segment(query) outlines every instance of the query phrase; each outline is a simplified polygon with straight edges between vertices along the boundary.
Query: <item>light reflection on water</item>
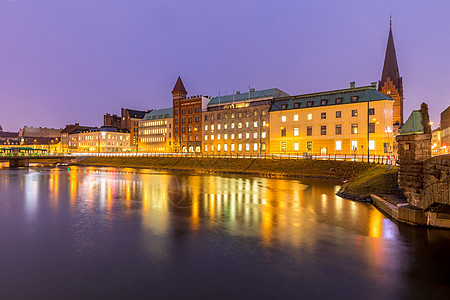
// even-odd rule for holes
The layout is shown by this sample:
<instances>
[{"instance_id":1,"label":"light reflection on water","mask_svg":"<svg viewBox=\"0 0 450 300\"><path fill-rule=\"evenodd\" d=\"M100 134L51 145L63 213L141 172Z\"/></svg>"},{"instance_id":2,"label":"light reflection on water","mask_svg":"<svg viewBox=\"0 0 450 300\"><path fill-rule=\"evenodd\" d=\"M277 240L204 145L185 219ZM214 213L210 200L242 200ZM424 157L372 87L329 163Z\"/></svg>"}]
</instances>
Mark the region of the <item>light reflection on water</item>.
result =
<instances>
[{"instance_id":1,"label":"light reflection on water","mask_svg":"<svg viewBox=\"0 0 450 300\"><path fill-rule=\"evenodd\" d=\"M16 270L22 281L31 286L29 290L21 292L26 297L35 287L43 295L71 291L76 295L99 292L109 286L113 297L122 295L114 286L119 283L111 270L124 272L136 279L122 284L141 296L151 289L158 295L182 296L190 290L202 289L213 296L219 289L223 295L235 296L239 292L248 296L346 296L354 289L367 298L383 295L388 298L411 297L417 270L411 271L417 259L433 259L434 243L448 245L449 232L396 225L370 205L345 200L335 195L340 186L338 182L313 180L291 180L229 175L222 176L159 172L145 170L79 167L8 170L0 168L0 241L9 245L0 257L0 263L28 261ZM33 272L43 272L42 280L55 281L59 284L55 291L43 289L32 277ZM430 280L420 292L441 293L447 291L448 284ZM18 278L7 277L8 267L0 271L0 276L13 287L19 283ZM73 287L60 278L61 272L79 283ZM94 285L88 280L95 274L104 278ZM224 283L241 289L224 290ZM169 289L170 283L176 283L177 289ZM11 296L18 291L11 289Z\"/></svg>"}]
</instances>

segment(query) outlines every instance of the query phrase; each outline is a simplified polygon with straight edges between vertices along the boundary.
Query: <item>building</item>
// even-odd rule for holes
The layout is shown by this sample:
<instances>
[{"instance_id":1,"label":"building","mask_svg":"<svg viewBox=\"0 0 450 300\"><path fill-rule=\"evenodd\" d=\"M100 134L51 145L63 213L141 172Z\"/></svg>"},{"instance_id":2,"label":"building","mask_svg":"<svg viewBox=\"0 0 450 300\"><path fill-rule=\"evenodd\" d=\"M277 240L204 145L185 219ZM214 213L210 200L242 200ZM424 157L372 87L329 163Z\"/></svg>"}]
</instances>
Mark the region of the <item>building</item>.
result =
<instances>
[{"instance_id":1,"label":"building","mask_svg":"<svg viewBox=\"0 0 450 300\"><path fill-rule=\"evenodd\" d=\"M80 126L78 122L74 124L65 125L67 126L61 131L60 138L60 151L63 153L69 153L77 149L77 137L77 133L83 131L96 128L97 127Z\"/></svg>"},{"instance_id":2,"label":"building","mask_svg":"<svg viewBox=\"0 0 450 300\"><path fill-rule=\"evenodd\" d=\"M450 141L450 106L449 106L442 112L440 118L441 116L440 124L441 122L441 146L443 149L442 154L447 154L449 153Z\"/></svg>"},{"instance_id":3,"label":"building","mask_svg":"<svg viewBox=\"0 0 450 300\"><path fill-rule=\"evenodd\" d=\"M60 153L61 151L61 147L60 138L58 137L24 137L20 138L20 146L21 146L25 148L29 148L42 150L46 150L47 153Z\"/></svg>"},{"instance_id":4,"label":"building","mask_svg":"<svg viewBox=\"0 0 450 300\"><path fill-rule=\"evenodd\" d=\"M19 134L20 137L30 137L36 138L40 137L51 138L60 138L60 133L62 129L46 128L45 126L44 128L40 127L33 127L25 126L24 128L20 129Z\"/></svg>"},{"instance_id":5,"label":"building","mask_svg":"<svg viewBox=\"0 0 450 300\"><path fill-rule=\"evenodd\" d=\"M172 152L173 142L172 130L173 128L173 107L163 109L153 110L144 116L143 120L139 121L139 152L145 152L157 153L166 152Z\"/></svg>"},{"instance_id":6,"label":"building","mask_svg":"<svg viewBox=\"0 0 450 300\"><path fill-rule=\"evenodd\" d=\"M110 127L115 127L120 128L121 126L121 117L117 116L116 114L112 115L108 113L104 115L103 126Z\"/></svg>"},{"instance_id":7,"label":"building","mask_svg":"<svg viewBox=\"0 0 450 300\"><path fill-rule=\"evenodd\" d=\"M146 111L144 111L134 110L122 108L121 111L121 123L120 128L128 130L131 134L131 150L133 151L137 151L138 147L138 143L139 121L140 121L144 118L145 114L151 111L152 110Z\"/></svg>"},{"instance_id":8,"label":"building","mask_svg":"<svg viewBox=\"0 0 450 300\"><path fill-rule=\"evenodd\" d=\"M12 146L16 146L20 144L19 132L10 132L0 131L0 144L2 148L8 148Z\"/></svg>"},{"instance_id":9,"label":"building","mask_svg":"<svg viewBox=\"0 0 450 300\"><path fill-rule=\"evenodd\" d=\"M386 51L385 58L381 79L378 85L378 90L382 93L394 99L393 112L393 127L394 137L398 134L400 128L403 124L403 82L400 76L397 60L394 43L392 31L392 24L390 24L390 27Z\"/></svg>"},{"instance_id":10,"label":"building","mask_svg":"<svg viewBox=\"0 0 450 300\"><path fill-rule=\"evenodd\" d=\"M79 152L115 153L122 152L127 152L131 150L130 145L131 136L128 130L114 127L102 127L100 128L80 129L76 130L69 134L70 144L70 149Z\"/></svg>"},{"instance_id":11,"label":"building","mask_svg":"<svg viewBox=\"0 0 450 300\"><path fill-rule=\"evenodd\" d=\"M206 107L211 98L200 95L194 96L187 98L187 94L188 94L180 77L178 77L177 81L172 91L173 101L173 134L174 138L173 143L173 148L174 152L201 152L202 146L202 112L206 110Z\"/></svg>"},{"instance_id":12,"label":"building","mask_svg":"<svg viewBox=\"0 0 450 300\"><path fill-rule=\"evenodd\" d=\"M235 92L236 94L213 98L207 106L207 111L203 112L203 150L205 153L220 154L246 154L259 155L269 152L269 110L273 101L290 95L278 89L275 88L257 91L251 89L246 93Z\"/></svg>"},{"instance_id":13,"label":"building","mask_svg":"<svg viewBox=\"0 0 450 300\"><path fill-rule=\"evenodd\" d=\"M431 131L432 136L431 141L431 153L433 156L440 155L441 155L441 145L442 147L441 140L441 128L439 127Z\"/></svg>"},{"instance_id":14,"label":"building","mask_svg":"<svg viewBox=\"0 0 450 300\"><path fill-rule=\"evenodd\" d=\"M288 97L274 102L270 110L270 149L271 153L292 154L302 154L306 152L310 154L333 155L367 155L367 148L369 143L370 155L384 155L392 151L393 139L393 99L376 90L376 82L370 86L356 87L352 81L351 88L347 89L315 93Z\"/></svg>"}]
</instances>

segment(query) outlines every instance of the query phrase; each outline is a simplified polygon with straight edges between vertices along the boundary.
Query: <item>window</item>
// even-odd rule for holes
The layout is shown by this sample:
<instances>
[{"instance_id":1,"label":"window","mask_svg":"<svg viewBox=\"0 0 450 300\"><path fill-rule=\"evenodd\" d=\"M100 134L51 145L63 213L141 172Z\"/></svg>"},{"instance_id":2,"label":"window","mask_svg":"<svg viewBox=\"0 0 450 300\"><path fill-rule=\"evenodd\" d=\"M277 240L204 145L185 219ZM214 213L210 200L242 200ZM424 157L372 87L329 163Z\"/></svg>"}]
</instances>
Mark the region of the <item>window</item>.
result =
<instances>
[{"instance_id":1,"label":"window","mask_svg":"<svg viewBox=\"0 0 450 300\"><path fill-rule=\"evenodd\" d=\"M238 135L238 139L242 139L242 133L239 133Z\"/></svg>"},{"instance_id":2,"label":"window","mask_svg":"<svg viewBox=\"0 0 450 300\"><path fill-rule=\"evenodd\" d=\"M224 134L224 139L227 140L228 139L228 135L226 134Z\"/></svg>"},{"instance_id":3,"label":"window","mask_svg":"<svg viewBox=\"0 0 450 300\"><path fill-rule=\"evenodd\" d=\"M178 118L175 118L175 124L178 124Z\"/></svg>"},{"instance_id":4,"label":"window","mask_svg":"<svg viewBox=\"0 0 450 300\"><path fill-rule=\"evenodd\" d=\"M375 123L369 123L369 133L375 133Z\"/></svg>"},{"instance_id":5,"label":"window","mask_svg":"<svg viewBox=\"0 0 450 300\"><path fill-rule=\"evenodd\" d=\"M204 120L207 121L208 120L208 116L206 115L205 114Z\"/></svg>"},{"instance_id":6,"label":"window","mask_svg":"<svg viewBox=\"0 0 450 300\"><path fill-rule=\"evenodd\" d=\"M321 113L321 119L326 119L326 112L322 112L324 113Z\"/></svg>"},{"instance_id":7,"label":"window","mask_svg":"<svg viewBox=\"0 0 450 300\"><path fill-rule=\"evenodd\" d=\"M231 139L235 140L233 139L235 139L235 134L231 134Z\"/></svg>"},{"instance_id":8,"label":"window","mask_svg":"<svg viewBox=\"0 0 450 300\"><path fill-rule=\"evenodd\" d=\"M358 102L359 97L357 96L352 96L351 99L352 104L353 103Z\"/></svg>"},{"instance_id":9,"label":"window","mask_svg":"<svg viewBox=\"0 0 450 300\"><path fill-rule=\"evenodd\" d=\"M238 128L242 128L242 123L238 123Z\"/></svg>"},{"instance_id":10,"label":"window","mask_svg":"<svg viewBox=\"0 0 450 300\"><path fill-rule=\"evenodd\" d=\"M245 126L246 124L246 126L244 127L249 128L249 122L246 122Z\"/></svg>"},{"instance_id":11,"label":"window","mask_svg":"<svg viewBox=\"0 0 450 300\"><path fill-rule=\"evenodd\" d=\"M250 138L250 133L247 132L245 135L246 140L247 139Z\"/></svg>"},{"instance_id":12,"label":"window","mask_svg":"<svg viewBox=\"0 0 450 300\"><path fill-rule=\"evenodd\" d=\"M238 144L238 151L242 151L242 144Z\"/></svg>"},{"instance_id":13,"label":"window","mask_svg":"<svg viewBox=\"0 0 450 300\"><path fill-rule=\"evenodd\" d=\"M254 131L253 138L255 138L256 139L258 134L255 132Z\"/></svg>"},{"instance_id":14,"label":"window","mask_svg":"<svg viewBox=\"0 0 450 300\"><path fill-rule=\"evenodd\" d=\"M217 114L217 120L220 120L221 119L221 115L219 114ZM218 149L218 151L219 151L219 150Z\"/></svg>"},{"instance_id":15,"label":"window","mask_svg":"<svg viewBox=\"0 0 450 300\"><path fill-rule=\"evenodd\" d=\"M257 151L258 149L258 145L259 144L255 143L253 145L253 151Z\"/></svg>"},{"instance_id":16,"label":"window","mask_svg":"<svg viewBox=\"0 0 450 300\"><path fill-rule=\"evenodd\" d=\"M221 134L217 134L217 139L220 140L221 138Z\"/></svg>"},{"instance_id":17,"label":"window","mask_svg":"<svg viewBox=\"0 0 450 300\"><path fill-rule=\"evenodd\" d=\"M308 126L307 129L307 136L312 136L312 126Z\"/></svg>"},{"instance_id":18,"label":"window","mask_svg":"<svg viewBox=\"0 0 450 300\"><path fill-rule=\"evenodd\" d=\"M375 115L375 108L369 108L368 113L370 115Z\"/></svg>"},{"instance_id":19,"label":"window","mask_svg":"<svg viewBox=\"0 0 450 300\"><path fill-rule=\"evenodd\" d=\"M213 134L210 136L211 140L214 140L214 135Z\"/></svg>"},{"instance_id":20,"label":"window","mask_svg":"<svg viewBox=\"0 0 450 300\"><path fill-rule=\"evenodd\" d=\"M186 108L182 109L182 114L186 114L186 109L184 109Z\"/></svg>"},{"instance_id":21,"label":"window","mask_svg":"<svg viewBox=\"0 0 450 300\"><path fill-rule=\"evenodd\" d=\"M266 145L267 144L263 143L261 145L261 150L264 151L266 150Z\"/></svg>"},{"instance_id":22,"label":"window","mask_svg":"<svg viewBox=\"0 0 450 300\"><path fill-rule=\"evenodd\" d=\"M211 131L214 131L214 125L211 125Z\"/></svg>"},{"instance_id":23,"label":"window","mask_svg":"<svg viewBox=\"0 0 450 300\"><path fill-rule=\"evenodd\" d=\"M231 151L235 151L235 144L230 144L230 149Z\"/></svg>"},{"instance_id":24,"label":"window","mask_svg":"<svg viewBox=\"0 0 450 300\"><path fill-rule=\"evenodd\" d=\"M175 115L178 115L178 108L176 108L175 111Z\"/></svg>"},{"instance_id":25,"label":"window","mask_svg":"<svg viewBox=\"0 0 450 300\"><path fill-rule=\"evenodd\" d=\"M218 124L217 126L217 130L220 130L221 128L221 124Z\"/></svg>"},{"instance_id":26,"label":"window","mask_svg":"<svg viewBox=\"0 0 450 300\"><path fill-rule=\"evenodd\" d=\"M312 120L312 114L310 113L308 114L307 115L307 120Z\"/></svg>"},{"instance_id":27,"label":"window","mask_svg":"<svg viewBox=\"0 0 450 300\"><path fill-rule=\"evenodd\" d=\"M282 116L281 119L282 122L286 122L286 116Z\"/></svg>"},{"instance_id":28,"label":"window","mask_svg":"<svg viewBox=\"0 0 450 300\"><path fill-rule=\"evenodd\" d=\"M266 138L266 132L262 132L261 137L262 138Z\"/></svg>"},{"instance_id":29,"label":"window","mask_svg":"<svg viewBox=\"0 0 450 300\"><path fill-rule=\"evenodd\" d=\"M208 145L205 145L204 147L204 151L207 152L208 150Z\"/></svg>"},{"instance_id":30,"label":"window","mask_svg":"<svg viewBox=\"0 0 450 300\"><path fill-rule=\"evenodd\" d=\"M221 151L221 144L218 144L217 147L217 151Z\"/></svg>"},{"instance_id":31,"label":"window","mask_svg":"<svg viewBox=\"0 0 450 300\"><path fill-rule=\"evenodd\" d=\"M228 144L224 144L224 151L227 152L228 150L228 146L227 148Z\"/></svg>"},{"instance_id":32,"label":"window","mask_svg":"<svg viewBox=\"0 0 450 300\"><path fill-rule=\"evenodd\" d=\"M195 122L200 122L200 116L195 116Z\"/></svg>"},{"instance_id":33,"label":"window","mask_svg":"<svg viewBox=\"0 0 450 300\"><path fill-rule=\"evenodd\" d=\"M206 126L204 127L206 132L208 129L208 125L204 125Z\"/></svg>"},{"instance_id":34,"label":"window","mask_svg":"<svg viewBox=\"0 0 450 300\"><path fill-rule=\"evenodd\" d=\"M294 132L293 135L295 136L299 136L299 128L294 128Z\"/></svg>"},{"instance_id":35,"label":"window","mask_svg":"<svg viewBox=\"0 0 450 300\"><path fill-rule=\"evenodd\" d=\"M255 117L259 114L258 113L257 111L254 111L254 115Z\"/></svg>"},{"instance_id":36,"label":"window","mask_svg":"<svg viewBox=\"0 0 450 300\"><path fill-rule=\"evenodd\" d=\"M184 116L182 119L182 123L185 124L186 122L186 118Z\"/></svg>"},{"instance_id":37,"label":"window","mask_svg":"<svg viewBox=\"0 0 450 300\"><path fill-rule=\"evenodd\" d=\"M375 140L369 140L369 150L375 150Z\"/></svg>"},{"instance_id":38,"label":"window","mask_svg":"<svg viewBox=\"0 0 450 300\"><path fill-rule=\"evenodd\" d=\"M322 99L321 102L322 107L323 105L327 105L327 99Z\"/></svg>"},{"instance_id":39,"label":"window","mask_svg":"<svg viewBox=\"0 0 450 300\"><path fill-rule=\"evenodd\" d=\"M357 134L358 132L358 124L351 124L351 133L353 134Z\"/></svg>"},{"instance_id":40,"label":"window","mask_svg":"<svg viewBox=\"0 0 450 300\"><path fill-rule=\"evenodd\" d=\"M242 113L240 111L238 114L239 119L240 118L242 117Z\"/></svg>"},{"instance_id":41,"label":"window","mask_svg":"<svg viewBox=\"0 0 450 300\"><path fill-rule=\"evenodd\" d=\"M231 115L231 118L235 118L235 114L233 112Z\"/></svg>"},{"instance_id":42,"label":"window","mask_svg":"<svg viewBox=\"0 0 450 300\"><path fill-rule=\"evenodd\" d=\"M227 124L224 124L224 129L225 131L228 127Z\"/></svg>"},{"instance_id":43,"label":"window","mask_svg":"<svg viewBox=\"0 0 450 300\"><path fill-rule=\"evenodd\" d=\"M188 113L191 114L193 113L193 108L191 107L189 108L188 109Z\"/></svg>"},{"instance_id":44,"label":"window","mask_svg":"<svg viewBox=\"0 0 450 300\"><path fill-rule=\"evenodd\" d=\"M198 113L200 112L200 107L198 106L196 107L195 108L195 112Z\"/></svg>"},{"instance_id":45,"label":"window","mask_svg":"<svg viewBox=\"0 0 450 300\"><path fill-rule=\"evenodd\" d=\"M214 150L214 145L211 145L211 152L215 151Z\"/></svg>"},{"instance_id":46,"label":"window","mask_svg":"<svg viewBox=\"0 0 450 300\"><path fill-rule=\"evenodd\" d=\"M335 146L336 144L335 149L337 151L341 151L342 149L342 141L336 141Z\"/></svg>"},{"instance_id":47,"label":"window","mask_svg":"<svg viewBox=\"0 0 450 300\"><path fill-rule=\"evenodd\" d=\"M307 141L307 151L312 151L312 141Z\"/></svg>"},{"instance_id":48,"label":"window","mask_svg":"<svg viewBox=\"0 0 450 300\"><path fill-rule=\"evenodd\" d=\"M341 104L343 99L341 98L336 98L335 101L336 104Z\"/></svg>"},{"instance_id":49,"label":"window","mask_svg":"<svg viewBox=\"0 0 450 300\"><path fill-rule=\"evenodd\" d=\"M283 110L287 109L288 105L286 104L282 104L281 107L282 111Z\"/></svg>"},{"instance_id":50,"label":"window","mask_svg":"<svg viewBox=\"0 0 450 300\"><path fill-rule=\"evenodd\" d=\"M246 143L246 149L244 150L249 151L250 151L250 144L248 143Z\"/></svg>"},{"instance_id":51,"label":"window","mask_svg":"<svg viewBox=\"0 0 450 300\"><path fill-rule=\"evenodd\" d=\"M281 131L281 137L286 137L286 128L283 128L282 126Z\"/></svg>"},{"instance_id":52,"label":"window","mask_svg":"<svg viewBox=\"0 0 450 300\"><path fill-rule=\"evenodd\" d=\"M299 143L298 142L294 142L294 150L297 151L299 150Z\"/></svg>"},{"instance_id":53,"label":"window","mask_svg":"<svg viewBox=\"0 0 450 300\"><path fill-rule=\"evenodd\" d=\"M326 125L322 125L321 128L321 135L326 135Z\"/></svg>"},{"instance_id":54,"label":"window","mask_svg":"<svg viewBox=\"0 0 450 300\"><path fill-rule=\"evenodd\" d=\"M341 135L342 133L342 126L341 124L337 124L336 126L335 124L335 135Z\"/></svg>"},{"instance_id":55,"label":"window","mask_svg":"<svg viewBox=\"0 0 450 300\"><path fill-rule=\"evenodd\" d=\"M253 125L255 128L258 127L258 122L256 121L255 120Z\"/></svg>"},{"instance_id":56,"label":"window","mask_svg":"<svg viewBox=\"0 0 450 300\"><path fill-rule=\"evenodd\" d=\"M235 123L231 123L231 128L234 129L235 127Z\"/></svg>"},{"instance_id":57,"label":"window","mask_svg":"<svg viewBox=\"0 0 450 300\"><path fill-rule=\"evenodd\" d=\"M351 140L352 151L357 151L358 149L358 142L357 140L353 140L352 142Z\"/></svg>"},{"instance_id":58,"label":"window","mask_svg":"<svg viewBox=\"0 0 450 300\"><path fill-rule=\"evenodd\" d=\"M182 133L185 133L186 131L186 127L184 125L182 128Z\"/></svg>"},{"instance_id":59,"label":"window","mask_svg":"<svg viewBox=\"0 0 450 300\"><path fill-rule=\"evenodd\" d=\"M300 103L299 102L295 102L294 104L294 108L299 108L300 107Z\"/></svg>"},{"instance_id":60,"label":"window","mask_svg":"<svg viewBox=\"0 0 450 300\"><path fill-rule=\"evenodd\" d=\"M313 101L307 101L307 107L312 107L313 105Z\"/></svg>"},{"instance_id":61,"label":"window","mask_svg":"<svg viewBox=\"0 0 450 300\"><path fill-rule=\"evenodd\" d=\"M358 115L358 110L354 109L356 110L352 110L352 117L357 117Z\"/></svg>"},{"instance_id":62,"label":"window","mask_svg":"<svg viewBox=\"0 0 450 300\"><path fill-rule=\"evenodd\" d=\"M281 151L286 152L286 142L281 142Z\"/></svg>"},{"instance_id":63,"label":"window","mask_svg":"<svg viewBox=\"0 0 450 300\"><path fill-rule=\"evenodd\" d=\"M298 115L294 115L294 119L292 120L297 121L299 120L299 116Z\"/></svg>"},{"instance_id":64,"label":"window","mask_svg":"<svg viewBox=\"0 0 450 300\"><path fill-rule=\"evenodd\" d=\"M341 111L336 111L336 118L341 118Z\"/></svg>"}]
</instances>

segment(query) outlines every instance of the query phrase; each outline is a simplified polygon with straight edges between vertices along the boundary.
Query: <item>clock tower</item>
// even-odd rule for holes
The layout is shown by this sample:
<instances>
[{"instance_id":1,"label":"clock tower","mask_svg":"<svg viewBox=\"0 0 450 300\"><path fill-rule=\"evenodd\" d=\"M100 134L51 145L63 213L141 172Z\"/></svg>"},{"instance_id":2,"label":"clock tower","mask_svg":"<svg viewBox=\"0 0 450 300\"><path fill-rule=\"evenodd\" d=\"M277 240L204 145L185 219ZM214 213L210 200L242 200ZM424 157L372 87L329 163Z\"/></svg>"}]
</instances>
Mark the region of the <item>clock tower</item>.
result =
<instances>
[{"instance_id":1,"label":"clock tower","mask_svg":"<svg viewBox=\"0 0 450 300\"><path fill-rule=\"evenodd\" d=\"M381 79L378 85L378 90L394 99L393 112L393 129L394 135L397 135L401 126L403 125L403 86L402 77L400 77L396 55L392 31L392 22L390 22L390 27L386 52L382 74Z\"/></svg>"}]
</instances>

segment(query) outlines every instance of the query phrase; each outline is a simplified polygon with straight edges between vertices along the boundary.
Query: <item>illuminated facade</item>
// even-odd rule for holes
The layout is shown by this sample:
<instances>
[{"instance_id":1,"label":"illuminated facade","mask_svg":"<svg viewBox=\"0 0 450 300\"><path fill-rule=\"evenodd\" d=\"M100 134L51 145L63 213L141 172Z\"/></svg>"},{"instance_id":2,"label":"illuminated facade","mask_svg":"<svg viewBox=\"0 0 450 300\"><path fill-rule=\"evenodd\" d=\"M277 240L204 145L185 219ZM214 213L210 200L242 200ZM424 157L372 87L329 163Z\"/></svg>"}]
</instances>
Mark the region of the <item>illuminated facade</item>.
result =
<instances>
[{"instance_id":1,"label":"illuminated facade","mask_svg":"<svg viewBox=\"0 0 450 300\"><path fill-rule=\"evenodd\" d=\"M258 91L251 90L247 93L243 93L237 92L236 94L213 98L209 103L207 107L207 111L203 112L203 152L206 153L222 155L237 154L246 154L257 155L269 153L269 110L273 101L281 97L289 96L288 94L278 89L270 89Z\"/></svg>"},{"instance_id":2,"label":"illuminated facade","mask_svg":"<svg viewBox=\"0 0 450 300\"><path fill-rule=\"evenodd\" d=\"M128 130L110 127L103 127L101 128L97 128L85 130L75 133L76 139L71 139L71 146L79 152L113 153L130 151L130 134ZM68 136L71 138L71 135Z\"/></svg>"},{"instance_id":3,"label":"illuminated facade","mask_svg":"<svg viewBox=\"0 0 450 300\"><path fill-rule=\"evenodd\" d=\"M330 154L345 155L366 155L369 143L370 155L385 155L392 151L393 139L393 99L376 90L376 82L369 86L355 88L353 82L351 88L347 89L288 97L287 98L274 102L270 111L270 148L272 153L291 154L301 154L305 153L326 155Z\"/></svg>"},{"instance_id":4,"label":"illuminated facade","mask_svg":"<svg viewBox=\"0 0 450 300\"><path fill-rule=\"evenodd\" d=\"M173 127L172 107L164 109L154 110L144 116L143 120L139 121L139 152L150 152L154 153L163 152L172 152L172 125Z\"/></svg>"},{"instance_id":5,"label":"illuminated facade","mask_svg":"<svg viewBox=\"0 0 450 300\"><path fill-rule=\"evenodd\" d=\"M173 134L174 138L173 143L173 148L174 152L201 152L202 144L202 112L206 110L206 106L211 99L202 95L187 97L187 92L179 76L172 92L173 100Z\"/></svg>"}]
</instances>

